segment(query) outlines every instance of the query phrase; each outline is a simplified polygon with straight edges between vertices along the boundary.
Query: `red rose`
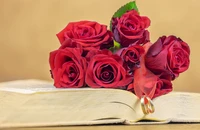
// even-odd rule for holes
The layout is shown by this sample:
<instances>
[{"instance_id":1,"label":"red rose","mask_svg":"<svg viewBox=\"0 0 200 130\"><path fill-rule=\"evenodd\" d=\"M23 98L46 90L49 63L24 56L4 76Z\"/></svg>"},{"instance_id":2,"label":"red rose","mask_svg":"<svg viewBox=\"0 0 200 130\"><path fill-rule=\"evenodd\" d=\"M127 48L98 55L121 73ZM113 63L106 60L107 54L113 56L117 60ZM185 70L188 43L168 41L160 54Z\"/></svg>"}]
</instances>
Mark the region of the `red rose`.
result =
<instances>
[{"instance_id":1,"label":"red rose","mask_svg":"<svg viewBox=\"0 0 200 130\"><path fill-rule=\"evenodd\" d=\"M128 86L127 90L134 92L140 99L143 95L145 95L151 98L151 99L168 93L172 91L172 87L171 78L170 79L169 75L156 75L146 68L144 61L145 54L144 53L141 57L141 61L140 68L136 69L134 72L134 82ZM151 45L151 43L145 45L146 52Z\"/></svg>"},{"instance_id":2,"label":"red rose","mask_svg":"<svg viewBox=\"0 0 200 130\"><path fill-rule=\"evenodd\" d=\"M150 25L150 20L149 18L144 16L140 16L137 11L133 10L131 10L124 14L119 18L113 18L112 23L112 31L114 35L114 39L118 42L124 47L126 47L130 45L131 44L144 44L149 41L149 32L145 29L148 28Z\"/></svg>"},{"instance_id":3,"label":"red rose","mask_svg":"<svg viewBox=\"0 0 200 130\"><path fill-rule=\"evenodd\" d=\"M120 49L117 53L117 54L121 56L124 62L124 66L128 71L129 74L132 74L135 69L140 67L140 58L141 56L144 52L144 48L142 46L138 45L134 45L132 46L128 46L130 47Z\"/></svg>"},{"instance_id":4,"label":"red rose","mask_svg":"<svg viewBox=\"0 0 200 130\"><path fill-rule=\"evenodd\" d=\"M120 56L116 55L113 55L112 52L111 52L107 50L103 50L101 51L97 51L96 53L91 59L88 65L88 67L86 73L86 81L87 85L93 88L98 88L102 87L107 88L122 88L127 85L132 81L132 77L126 75L126 71L123 66L123 62ZM92 52L91 52L91 53L95 54Z\"/></svg>"},{"instance_id":5,"label":"red rose","mask_svg":"<svg viewBox=\"0 0 200 130\"><path fill-rule=\"evenodd\" d=\"M81 21L79 22L72 22L67 25L62 31L57 34L57 36L61 44L67 39L71 39L77 42L83 46L83 48L94 47L99 49L103 49L112 47L113 45L112 33L108 30L106 25L102 25L96 22L88 21Z\"/></svg>"},{"instance_id":6,"label":"red rose","mask_svg":"<svg viewBox=\"0 0 200 130\"><path fill-rule=\"evenodd\" d=\"M85 76L86 62L85 58L81 57L80 49L67 47L64 49L59 49L50 53L49 63L51 68L52 76L54 79L54 86L56 86L58 88L74 88L83 87L85 84Z\"/></svg>"},{"instance_id":7,"label":"red rose","mask_svg":"<svg viewBox=\"0 0 200 130\"><path fill-rule=\"evenodd\" d=\"M172 77L172 79L175 79L175 77L178 77L179 73L186 71L188 69L190 61L189 59L190 51L189 46L183 41L179 38L177 38L174 36L170 36L168 37L164 36L160 38L151 46L146 55L145 61L146 67L154 73L157 74L163 74L161 73L170 74Z\"/></svg>"}]
</instances>

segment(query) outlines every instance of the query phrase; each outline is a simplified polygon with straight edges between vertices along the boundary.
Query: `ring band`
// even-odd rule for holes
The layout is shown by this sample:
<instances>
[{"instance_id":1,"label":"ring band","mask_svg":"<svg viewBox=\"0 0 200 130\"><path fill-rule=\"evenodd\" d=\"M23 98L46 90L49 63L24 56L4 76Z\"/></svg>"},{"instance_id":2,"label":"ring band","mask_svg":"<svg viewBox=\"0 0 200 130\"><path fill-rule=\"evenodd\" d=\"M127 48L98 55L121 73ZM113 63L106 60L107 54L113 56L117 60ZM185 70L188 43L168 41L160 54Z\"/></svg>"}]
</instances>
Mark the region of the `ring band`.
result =
<instances>
[{"instance_id":1,"label":"ring band","mask_svg":"<svg viewBox=\"0 0 200 130\"><path fill-rule=\"evenodd\" d=\"M145 96L144 95L141 99L141 106L142 110L145 115L150 113L154 113L155 109L152 101L149 97Z\"/></svg>"}]
</instances>

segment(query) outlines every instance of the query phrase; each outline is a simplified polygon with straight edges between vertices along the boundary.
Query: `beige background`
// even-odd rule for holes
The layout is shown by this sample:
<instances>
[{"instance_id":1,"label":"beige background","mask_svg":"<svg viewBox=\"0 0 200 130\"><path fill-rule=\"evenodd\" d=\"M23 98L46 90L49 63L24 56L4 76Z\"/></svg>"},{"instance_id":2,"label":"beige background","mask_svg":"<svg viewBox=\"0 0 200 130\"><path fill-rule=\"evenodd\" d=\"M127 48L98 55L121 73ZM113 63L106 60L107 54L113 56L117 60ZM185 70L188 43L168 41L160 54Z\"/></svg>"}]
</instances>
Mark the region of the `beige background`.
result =
<instances>
[{"instance_id":1,"label":"beige background","mask_svg":"<svg viewBox=\"0 0 200 130\"><path fill-rule=\"evenodd\" d=\"M109 21L113 13L122 5L130 1L131 0L0 0L0 75L0 81L6 81L10 80L34 78L41 79L50 80L48 57L50 51L55 49L60 45L55 35L57 33L66 26L67 22L87 19L85 20L94 20L104 24L109 24ZM200 12L200 0L137 0L138 7L140 11L141 15L148 15L152 22L150 29L152 43L160 36L173 34L179 36L189 44L192 50L191 57L191 65L188 71L180 75L180 77L173 82L175 90L200 92L200 68L199 70L200 62L199 56L200 54L200 18L198 13Z\"/></svg>"}]
</instances>

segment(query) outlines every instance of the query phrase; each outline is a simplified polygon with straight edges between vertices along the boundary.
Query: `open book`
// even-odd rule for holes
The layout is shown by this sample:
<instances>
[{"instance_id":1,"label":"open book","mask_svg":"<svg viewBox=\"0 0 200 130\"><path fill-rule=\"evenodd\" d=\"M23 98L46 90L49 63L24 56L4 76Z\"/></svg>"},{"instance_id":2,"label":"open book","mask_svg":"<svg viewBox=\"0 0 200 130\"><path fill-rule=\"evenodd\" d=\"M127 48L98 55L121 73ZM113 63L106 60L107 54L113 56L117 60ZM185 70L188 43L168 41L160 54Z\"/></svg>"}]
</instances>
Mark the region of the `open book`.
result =
<instances>
[{"instance_id":1,"label":"open book","mask_svg":"<svg viewBox=\"0 0 200 130\"><path fill-rule=\"evenodd\" d=\"M157 123L180 122L200 122L200 94L188 93L172 92L169 94L153 99L153 103L156 111L152 114L144 115L141 108L140 100L132 93L124 90L114 89L92 89L88 88L74 89L59 89L54 87L51 82L36 80L20 80L18 81L13 81L0 83L0 127L21 127L44 126L80 125L107 124L113 124L117 123L126 124L136 124Z\"/></svg>"}]
</instances>

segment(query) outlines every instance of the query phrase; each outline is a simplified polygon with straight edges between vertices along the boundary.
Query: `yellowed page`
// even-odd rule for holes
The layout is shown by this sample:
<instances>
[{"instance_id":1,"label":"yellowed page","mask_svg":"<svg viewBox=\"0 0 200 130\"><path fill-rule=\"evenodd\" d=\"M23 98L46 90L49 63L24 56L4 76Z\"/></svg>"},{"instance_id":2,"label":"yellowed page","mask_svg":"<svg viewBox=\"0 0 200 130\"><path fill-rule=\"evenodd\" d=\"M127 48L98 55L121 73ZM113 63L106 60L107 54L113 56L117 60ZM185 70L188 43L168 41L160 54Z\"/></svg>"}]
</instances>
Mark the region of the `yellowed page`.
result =
<instances>
[{"instance_id":1,"label":"yellowed page","mask_svg":"<svg viewBox=\"0 0 200 130\"><path fill-rule=\"evenodd\" d=\"M131 93L127 91L120 90L114 89L90 89L86 88L78 89L57 89L53 87L50 83L39 81L30 80L26 81L17 81L6 83L0 84L0 127L8 127L31 126L45 126L68 125L81 125L96 124L119 123L123 123L127 120L136 120L142 117L139 113L138 108L133 106L138 106L139 101L136 96Z\"/></svg>"},{"instance_id":2,"label":"yellowed page","mask_svg":"<svg viewBox=\"0 0 200 130\"><path fill-rule=\"evenodd\" d=\"M146 116L143 118L150 119L167 120L171 122L200 122L200 95L199 93L195 93L177 92L171 92L171 93L159 97L153 100L154 105L156 109L154 113Z\"/></svg>"},{"instance_id":3,"label":"yellowed page","mask_svg":"<svg viewBox=\"0 0 200 130\"><path fill-rule=\"evenodd\" d=\"M51 82L47 82L38 80L22 80L20 81L14 81L10 82L0 83L0 127L15 127L48 126L75 125L109 124L112 123L135 124L154 124L167 123L171 121L176 122L200 122L200 112L199 114L200 106L200 94L188 93L183 93L173 92L169 94L159 97L153 100L153 103L155 107L155 112L151 114L145 116L142 111L140 104L140 100L133 94L127 91L115 89L92 89L88 88L74 89L58 89L53 86ZM139 122L143 119L153 120L153 122Z\"/></svg>"}]
</instances>

